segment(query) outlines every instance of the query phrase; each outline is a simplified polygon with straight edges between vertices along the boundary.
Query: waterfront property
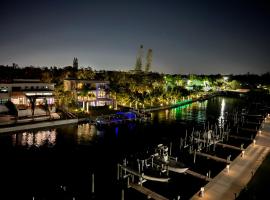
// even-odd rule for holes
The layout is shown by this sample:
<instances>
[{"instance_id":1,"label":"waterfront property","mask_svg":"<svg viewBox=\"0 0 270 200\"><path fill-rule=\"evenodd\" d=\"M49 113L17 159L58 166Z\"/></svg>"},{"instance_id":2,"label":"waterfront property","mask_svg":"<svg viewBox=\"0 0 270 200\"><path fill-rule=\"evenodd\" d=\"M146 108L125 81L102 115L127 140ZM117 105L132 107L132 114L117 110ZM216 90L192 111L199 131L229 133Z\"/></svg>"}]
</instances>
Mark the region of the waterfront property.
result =
<instances>
[{"instance_id":1,"label":"waterfront property","mask_svg":"<svg viewBox=\"0 0 270 200\"><path fill-rule=\"evenodd\" d=\"M208 181L215 183L215 178L221 171L227 175L226 162L212 158L213 156L225 159L231 155L229 176L236 174L234 161L239 159L245 162L254 157L260 152L259 139L256 138L256 146L248 147L255 135L256 125L261 122L262 115L256 111L261 107L247 106L254 101L248 101L244 98L219 97L195 102L179 107L166 110L160 110L151 113L151 122L136 121L131 123L121 123L112 125L100 130L93 123L75 124L38 129L28 130L18 132L10 131L10 134L0 134L0 150L4 155L1 159L0 171L3 195L9 195L11 199L73 199L114 199L143 200L148 198L171 199L189 199L195 194L201 199L206 199L210 195L208 187L204 187ZM158 162L154 156L152 168L152 161L149 156L159 152L154 151L158 144L163 144L168 147L164 155L167 160L167 154L176 161L185 164L189 169L182 173L176 173ZM246 120L242 121L243 116L239 114L237 120L234 114L235 107L240 111L244 108L250 108L243 115ZM204 197L199 197L197 191L204 188ZM140 169L141 175L132 180L132 175L137 174ZM239 129L231 123L238 121ZM227 127L223 122L229 121L231 126ZM254 131L247 131L240 127L254 129ZM126 179L118 179L117 173ZM261 137L266 133L262 128ZM117 170L118 166L122 166L122 170ZM207 138L204 145L201 141ZM213 139L221 143L213 143ZM240 154L244 149L246 154ZM234 193L229 194L234 198ZM222 144L220 138L224 138ZM210 134L205 134L205 130ZM17 169L20 164L20 170Z\"/></svg>"},{"instance_id":2,"label":"waterfront property","mask_svg":"<svg viewBox=\"0 0 270 200\"><path fill-rule=\"evenodd\" d=\"M64 82L64 90L72 92L72 93L76 98L80 107L84 110L88 112L90 107L93 106L100 106L113 105L113 101L110 97L109 90L109 81L86 80L75 79L65 79Z\"/></svg>"},{"instance_id":3,"label":"waterfront property","mask_svg":"<svg viewBox=\"0 0 270 200\"><path fill-rule=\"evenodd\" d=\"M0 104L4 104L9 101L10 101L15 105L18 112L18 117L25 117L35 115L35 116L40 115L46 115L48 111L51 113L55 112L55 101L53 93L54 91L54 83L44 83L37 79L15 79L9 82L0 83ZM32 114L33 106L35 106L35 112ZM47 111L46 108L44 108L47 107Z\"/></svg>"}]
</instances>

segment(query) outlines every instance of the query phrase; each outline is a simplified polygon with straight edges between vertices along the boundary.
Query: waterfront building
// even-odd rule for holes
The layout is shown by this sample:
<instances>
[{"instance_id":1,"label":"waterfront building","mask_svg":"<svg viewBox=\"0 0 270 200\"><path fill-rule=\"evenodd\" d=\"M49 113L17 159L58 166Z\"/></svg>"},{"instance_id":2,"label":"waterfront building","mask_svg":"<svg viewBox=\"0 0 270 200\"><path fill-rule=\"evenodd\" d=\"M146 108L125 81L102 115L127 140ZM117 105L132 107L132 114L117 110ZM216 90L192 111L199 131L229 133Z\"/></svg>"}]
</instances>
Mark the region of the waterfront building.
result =
<instances>
[{"instance_id":1,"label":"waterfront building","mask_svg":"<svg viewBox=\"0 0 270 200\"><path fill-rule=\"evenodd\" d=\"M18 117L32 116L31 106L31 102L35 104L35 110L34 115L46 115L47 113L44 108L45 104L49 109L50 113L55 112L55 101L53 93L54 91L54 83L44 83L37 79L15 79L9 82L0 83L0 104L4 105L7 101L11 101L16 107L18 112Z\"/></svg>"},{"instance_id":2,"label":"waterfront building","mask_svg":"<svg viewBox=\"0 0 270 200\"><path fill-rule=\"evenodd\" d=\"M64 82L64 91L70 91L74 95L77 100L78 105L84 110L88 112L90 106L94 107L99 106L109 106L113 105L113 100L110 96L109 91L109 81L88 80L72 79L65 79Z\"/></svg>"}]
</instances>

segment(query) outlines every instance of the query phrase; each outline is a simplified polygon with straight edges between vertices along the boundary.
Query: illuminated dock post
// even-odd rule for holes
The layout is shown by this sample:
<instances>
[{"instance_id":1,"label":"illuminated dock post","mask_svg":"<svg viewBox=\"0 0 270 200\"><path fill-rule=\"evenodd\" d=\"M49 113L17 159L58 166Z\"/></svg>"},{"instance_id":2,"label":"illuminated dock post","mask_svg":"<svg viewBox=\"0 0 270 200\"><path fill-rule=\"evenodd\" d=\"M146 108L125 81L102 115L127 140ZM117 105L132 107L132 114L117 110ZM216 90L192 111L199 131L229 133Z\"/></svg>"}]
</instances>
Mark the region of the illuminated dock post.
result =
<instances>
[{"instance_id":1,"label":"illuminated dock post","mask_svg":"<svg viewBox=\"0 0 270 200\"><path fill-rule=\"evenodd\" d=\"M230 165L228 163L226 166L227 173L229 173L230 167Z\"/></svg>"},{"instance_id":2,"label":"illuminated dock post","mask_svg":"<svg viewBox=\"0 0 270 200\"><path fill-rule=\"evenodd\" d=\"M256 140L254 138L253 140L253 146L257 145L256 144Z\"/></svg>"},{"instance_id":3,"label":"illuminated dock post","mask_svg":"<svg viewBox=\"0 0 270 200\"><path fill-rule=\"evenodd\" d=\"M200 197L204 197L204 187L201 187L200 190L199 195Z\"/></svg>"},{"instance_id":4,"label":"illuminated dock post","mask_svg":"<svg viewBox=\"0 0 270 200\"><path fill-rule=\"evenodd\" d=\"M245 151L243 150L242 149L241 156L242 157L244 158Z\"/></svg>"}]
</instances>

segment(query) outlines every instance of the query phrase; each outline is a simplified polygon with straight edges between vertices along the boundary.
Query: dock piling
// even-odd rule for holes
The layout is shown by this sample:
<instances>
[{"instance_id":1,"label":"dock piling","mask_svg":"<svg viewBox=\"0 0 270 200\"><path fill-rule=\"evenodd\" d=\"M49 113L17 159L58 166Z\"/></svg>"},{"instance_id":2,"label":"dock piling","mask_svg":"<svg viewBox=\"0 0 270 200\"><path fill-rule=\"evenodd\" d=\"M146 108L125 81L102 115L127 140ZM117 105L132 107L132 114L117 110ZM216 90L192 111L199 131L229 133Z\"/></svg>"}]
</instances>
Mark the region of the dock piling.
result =
<instances>
[{"instance_id":1,"label":"dock piling","mask_svg":"<svg viewBox=\"0 0 270 200\"><path fill-rule=\"evenodd\" d=\"M92 173L92 189L91 187L92 195L94 193L95 189L95 184L94 177L94 173Z\"/></svg>"}]
</instances>

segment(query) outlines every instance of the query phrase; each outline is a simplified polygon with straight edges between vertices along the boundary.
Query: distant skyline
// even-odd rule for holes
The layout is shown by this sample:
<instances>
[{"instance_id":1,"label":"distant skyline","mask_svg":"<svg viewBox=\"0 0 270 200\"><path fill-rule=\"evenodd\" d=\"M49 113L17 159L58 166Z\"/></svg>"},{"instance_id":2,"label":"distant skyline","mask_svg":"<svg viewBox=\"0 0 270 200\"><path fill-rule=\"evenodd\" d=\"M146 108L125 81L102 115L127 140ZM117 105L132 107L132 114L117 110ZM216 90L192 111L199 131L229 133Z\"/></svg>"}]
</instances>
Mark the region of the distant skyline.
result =
<instances>
[{"instance_id":1,"label":"distant skyline","mask_svg":"<svg viewBox=\"0 0 270 200\"><path fill-rule=\"evenodd\" d=\"M0 0L1 4L0 21L1 26L0 49L0 65L11 65L15 63L21 66L53 66L62 67L72 65L73 58L77 57L79 61L79 66L90 67L96 70L133 70L140 45L144 45L144 53L143 64L145 65L146 52L149 48L153 49L153 58L152 71L156 72L174 74L244 74L249 73L262 74L270 71L270 5L267 1L245 0L228 0L224 1L204 0L133 0L129 1L121 0L48 0L39 1L29 0L22 1L18 0Z\"/></svg>"}]
</instances>

